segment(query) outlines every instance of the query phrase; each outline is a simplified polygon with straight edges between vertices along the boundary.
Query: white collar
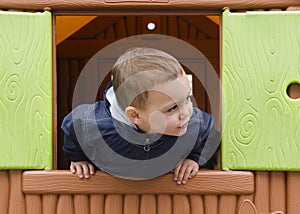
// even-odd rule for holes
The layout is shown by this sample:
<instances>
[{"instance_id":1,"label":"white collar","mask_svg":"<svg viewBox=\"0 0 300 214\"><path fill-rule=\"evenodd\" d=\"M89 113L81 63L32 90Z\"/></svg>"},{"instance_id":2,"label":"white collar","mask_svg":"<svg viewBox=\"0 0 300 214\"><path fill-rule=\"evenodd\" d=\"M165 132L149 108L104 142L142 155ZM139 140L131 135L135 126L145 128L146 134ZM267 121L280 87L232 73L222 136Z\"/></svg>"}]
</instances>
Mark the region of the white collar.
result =
<instances>
[{"instance_id":1,"label":"white collar","mask_svg":"<svg viewBox=\"0 0 300 214\"><path fill-rule=\"evenodd\" d=\"M113 118L134 128L137 128L135 124L131 122L125 114L124 110L122 109L118 103L114 92L113 87L112 87L108 89L106 93L106 97L110 104L110 111Z\"/></svg>"}]
</instances>

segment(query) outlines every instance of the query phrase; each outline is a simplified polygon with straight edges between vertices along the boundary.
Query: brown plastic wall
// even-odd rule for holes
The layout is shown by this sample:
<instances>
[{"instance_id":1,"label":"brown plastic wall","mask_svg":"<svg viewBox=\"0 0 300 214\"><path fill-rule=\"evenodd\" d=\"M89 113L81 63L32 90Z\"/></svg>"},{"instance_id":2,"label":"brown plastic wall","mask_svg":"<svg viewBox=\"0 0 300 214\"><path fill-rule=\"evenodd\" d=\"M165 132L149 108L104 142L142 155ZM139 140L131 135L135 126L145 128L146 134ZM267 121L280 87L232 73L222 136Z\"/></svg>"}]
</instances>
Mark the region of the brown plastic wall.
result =
<instances>
[{"instance_id":1,"label":"brown plastic wall","mask_svg":"<svg viewBox=\"0 0 300 214\"><path fill-rule=\"evenodd\" d=\"M170 174L152 180L134 181L116 178L98 171L96 175L86 180L82 180L68 171L11 171L0 171L0 213L9 214L61 214L77 214L111 213L115 214L122 213L147 213L159 214L178 213L182 214L189 213L223 214L240 213L279 213L298 214L300 210L300 172L268 172L220 171L202 171L186 185L177 185L172 180L172 175Z\"/></svg>"}]
</instances>

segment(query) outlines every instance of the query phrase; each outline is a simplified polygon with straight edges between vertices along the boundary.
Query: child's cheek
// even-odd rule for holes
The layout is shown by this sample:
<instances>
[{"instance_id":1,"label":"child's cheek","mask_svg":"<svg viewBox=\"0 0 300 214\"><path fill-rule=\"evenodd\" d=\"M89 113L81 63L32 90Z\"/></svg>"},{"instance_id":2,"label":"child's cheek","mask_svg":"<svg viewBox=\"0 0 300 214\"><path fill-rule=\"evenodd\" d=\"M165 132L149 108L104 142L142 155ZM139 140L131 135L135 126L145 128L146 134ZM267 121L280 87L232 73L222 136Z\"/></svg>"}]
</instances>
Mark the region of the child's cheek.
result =
<instances>
[{"instance_id":1,"label":"child's cheek","mask_svg":"<svg viewBox=\"0 0 300 214\"><path fill-rule=\"evenodd\" d=\"M161 133L164 133L166 129L167 123L166 117L160 112L159 111L155 111L151 113L148 119L152 132L153 131Z\"/></svg>"},{"instance_id":2,"label":"child's cheek","mask_svg":"<svg viewBox=\"0 0 300 214\"><path fill-rule=\"evenodd\" d=\"M192 116L193 110L193 105L194 104L190 103L190 110L189 108L190 112L190 118Z\"/></svg>"}]
</instances>

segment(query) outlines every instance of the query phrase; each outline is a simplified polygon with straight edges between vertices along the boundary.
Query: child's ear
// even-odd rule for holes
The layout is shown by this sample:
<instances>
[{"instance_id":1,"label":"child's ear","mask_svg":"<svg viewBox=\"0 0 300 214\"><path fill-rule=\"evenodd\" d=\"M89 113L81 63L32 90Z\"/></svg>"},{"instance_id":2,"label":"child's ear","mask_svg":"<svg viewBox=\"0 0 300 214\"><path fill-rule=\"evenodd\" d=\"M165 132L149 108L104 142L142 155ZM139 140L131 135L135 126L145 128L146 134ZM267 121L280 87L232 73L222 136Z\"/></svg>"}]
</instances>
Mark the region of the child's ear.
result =
<instances>
[{"instance_id":1,"label":"child's ear","mask_svg":"<svg viewBox=\"0 0 300 214\"><path fill-rule=\"evenodd\" d=\"M137 108L136 108L132 106L129 106L125 108L125 114L131 122L132 122L137 125L140 123L140 119L141 119L139 114Z\"/></svg>"}]
</instances>

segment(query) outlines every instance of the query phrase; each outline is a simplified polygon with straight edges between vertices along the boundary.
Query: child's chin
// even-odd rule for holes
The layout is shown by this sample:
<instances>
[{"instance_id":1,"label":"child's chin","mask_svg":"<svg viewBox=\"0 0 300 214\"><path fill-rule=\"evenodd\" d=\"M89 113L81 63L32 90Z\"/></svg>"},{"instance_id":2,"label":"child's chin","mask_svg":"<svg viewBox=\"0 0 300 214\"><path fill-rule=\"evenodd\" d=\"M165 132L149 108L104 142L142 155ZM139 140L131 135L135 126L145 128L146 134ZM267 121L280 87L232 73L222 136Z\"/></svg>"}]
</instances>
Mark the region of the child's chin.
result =
<instances>
[{"instance_id":1,"label":"child's chin","mask_svg":"<svg viewBox=\"0 0 300 214\"><path fill-rule=\"evenodd\" d=\"M186 127L184 130L183 128L180 132L179 136L180 136L184 135L187 131Z\"/></svg>"},{"instance_id":2,"label":"child's chin","mask_svg":"<svg viewBox=\"0 0 300 214\"><path fill-rule=\"evenodd\" d=\"M170 135L179 137L185 134L187 130L186 127L185 129L181 129L177 132L175 132L171 134Z\"/></svg>"}]
</instances>

